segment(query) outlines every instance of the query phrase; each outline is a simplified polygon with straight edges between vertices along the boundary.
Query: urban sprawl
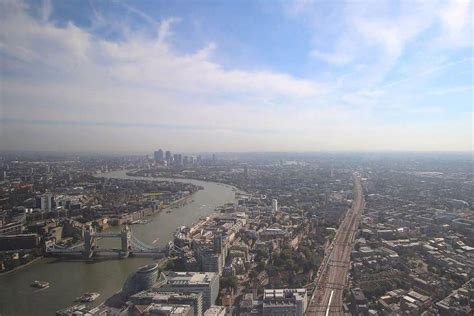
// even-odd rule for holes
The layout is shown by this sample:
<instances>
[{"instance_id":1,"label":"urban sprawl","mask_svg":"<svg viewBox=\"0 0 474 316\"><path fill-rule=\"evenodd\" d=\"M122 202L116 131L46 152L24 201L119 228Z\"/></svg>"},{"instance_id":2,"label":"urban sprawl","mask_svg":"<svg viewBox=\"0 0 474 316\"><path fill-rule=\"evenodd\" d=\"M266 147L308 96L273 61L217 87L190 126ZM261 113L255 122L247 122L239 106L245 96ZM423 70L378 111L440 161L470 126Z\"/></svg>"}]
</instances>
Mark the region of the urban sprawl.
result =
<instances>
[{"instance_id":1,"label":"urban sprawl","mask_svg":"<svg viewBox=\"0 0 474 316\"><path fill-rule=\"evenodd\" d=\"M112 260L126 260L140 255L149 258L149 263L130 273L115 295L59 307L55 315L167 315L171 316L278 315L474 315L474 259L473 164L471 154L350 154L230 153L176 154L159 149L150 156L125 156L6 153L0 155L0 273L22 273L27 264L45 257L72 258L86 262L106 257ZM172 236L161 246L140 239L134 233L134 227L157 219L158 214L191 204L194 196L205 188L187 182L186 178L232 186L236 201L222 205L193 224L178 226ZM98 246L101 238L116 238L121 246L110 249ZM104 177L108 173L121 170L127 174L127 179ZM55 286L42 279L35 287Z\"/></svg>"}]
</instances>

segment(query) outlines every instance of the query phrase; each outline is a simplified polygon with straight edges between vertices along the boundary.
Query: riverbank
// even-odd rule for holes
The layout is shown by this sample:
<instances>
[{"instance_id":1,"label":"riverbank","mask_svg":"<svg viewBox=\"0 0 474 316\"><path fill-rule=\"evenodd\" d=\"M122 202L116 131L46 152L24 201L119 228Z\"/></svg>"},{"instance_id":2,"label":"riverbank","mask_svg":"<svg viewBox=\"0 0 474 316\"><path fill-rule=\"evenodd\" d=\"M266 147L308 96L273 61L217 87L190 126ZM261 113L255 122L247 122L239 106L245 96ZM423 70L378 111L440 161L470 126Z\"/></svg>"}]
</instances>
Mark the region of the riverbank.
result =
<instances>
[{"instance_id":1,"label":"riverbank","mask_svg":"<svg viewBox=\"0 0 474 316\"><path fill-rule=\"evenodd\" d=\"M62 309L73 304L75 298L86 292L97 292L101 294L101 298L106 298L111 296L121 288L129 274L142 266L155 262L152 258L135 257L124 260L106 260L90 262L60 260L52 258L42 258L34 264L30 264L19 271L0 277L0 315L54 315L57 310ZM188 204L174 209L171 213L161 212L151 217L152 222L133 226L133 234L141 241L158 246L164 246L171 240L177 227L184 225L191 225L200 219L213 213L217 207L235 201L235 192L229 187L211 182L200 181L192 179L174 179L170 180L191 183L203 187L203 190L196 191ZM99 175L103 177L123 179L137 179L137 177L126 176L126 172L131 170L119 170ZM32 291L30 285L35 280L43 280L51 283L49 288L39 292ZM117 247L117 243L109 239L99 240L101 247ZM140 178L149 181L161 181L164 179Z\"/></svg>"},{"instance_id":2,"label":"riverbank","mask_svg":"<svg viewBox=\"0 0 474 316\"><path fill-rule=\"evenodd\" d=\"M45 258L42 256L38 256L40 257L36 257L30 261L26 263L12 269L7 271L1 272L0 273L0 277L7 275L11 273L16 272L34 263L35 262L40 261L38 260Z\"/></svg>"},{"instance_id":3,"label":"riverbank","mask_svg":"<svg viewBox=\"0 0 474 316\"><path fill-rule=\"evenodd\" d=\"M213 183L217 185L225 186L229 187L236 192L238 192L241 194L248 194L242 189L238 188L235 183L224 181L219 181L204 179L198 177L194 177L191 175L186 175L186 178L182 176L178 176L171 174L165 177L160 176L156 175L146 175L136 174L136 172L144 171L147 169L135 169L130 171L126 171L126 175L130 177L138 178L142 178L155 179L158 181L175 181L184 182L181 180L189 180L200 181L208 183Z\"/></svg>"}]
</instances>

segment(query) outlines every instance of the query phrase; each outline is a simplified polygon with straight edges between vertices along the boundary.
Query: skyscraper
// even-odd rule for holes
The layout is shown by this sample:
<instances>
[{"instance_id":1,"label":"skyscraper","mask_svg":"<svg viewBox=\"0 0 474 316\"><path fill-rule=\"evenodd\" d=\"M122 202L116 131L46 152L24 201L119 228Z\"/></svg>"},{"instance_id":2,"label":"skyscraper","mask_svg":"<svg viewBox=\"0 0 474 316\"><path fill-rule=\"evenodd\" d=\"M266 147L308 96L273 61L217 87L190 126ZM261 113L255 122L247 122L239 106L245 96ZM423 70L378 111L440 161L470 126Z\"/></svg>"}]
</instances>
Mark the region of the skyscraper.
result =
<instances>
[{"instance_id":1,"label":"skyscraper","mask_svg":"<svg viewBox=\"0 0 474 316\"><path fill-rule=\"evenodd\" d=\"M41 210L49 212L52 210L53 198L52 194L48 193L41 196Z\"/></svg>"},{"instance_id":2,"label":"skyscraper","mask_svg":"<svg viewBox=\"0 0 474 316\"><path fill-rule=\"evenodd\" d=\"M171 161L171 153L170 151L166 151L165 156L166 161L169 162Z\"/></svg>"},{"instance_id":3,"label":"skyscraper","mask_svg":"<svg viewBox=\"0 0 474 316\"><path fill-rule=\"evenodd\" d=\"M154 160L157 161L163 161L163 151L164 150L160 149L154 152Z\"/></svg>"},{"instance_id":4,"label":"skyscraper","mask_svg":"<svg viewBox=\"0 0 474 316\"><path fill-rule=\"evenodd\" d=\"M272 199L272 210L273 212L277 212L278 210L278 203L277 199Z\"/></svg>"}]
</instances>

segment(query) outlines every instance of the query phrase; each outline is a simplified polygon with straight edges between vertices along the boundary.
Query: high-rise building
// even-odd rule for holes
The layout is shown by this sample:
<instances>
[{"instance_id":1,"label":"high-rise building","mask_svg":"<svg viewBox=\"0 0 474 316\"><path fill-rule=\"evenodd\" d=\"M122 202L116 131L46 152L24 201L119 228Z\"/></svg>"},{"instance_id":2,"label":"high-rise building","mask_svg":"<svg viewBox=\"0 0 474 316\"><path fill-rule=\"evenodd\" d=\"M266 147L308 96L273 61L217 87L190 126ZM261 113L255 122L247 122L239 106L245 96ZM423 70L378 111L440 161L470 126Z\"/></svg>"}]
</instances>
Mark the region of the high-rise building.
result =
<instances>
[{"instance_id":1,"label":"high-rise building","mask_svg":"<svg viewBox=\"0 0 474 316\"><path fill-rule=\"evenodd\" d=\"M217 160L216 155L214 154L212 154L212 164L215 165Z\"/></svg>"},{"instance_id":2,"label":"high-rise building","mask_svg":"<svg viewBox=\"0 0 474 316\"><path fill-rule=\"evenodd\" d=\"M222 233L219 232L215 234L213 240L213 250L214 252L219 254L222 253L223 249L223 245L224 245Z\"/></svg>"},{"instance_id":3,"label":"high-rise building","mask_svg":"<svg viewBox=\"0 0 474 316\"><path fill-rule=\"evenodd\" d=\"M174 165L178 165L178 158L179 158L178 154L174 154L173 157L173 161Z\"/></svg>"},{"instance_id":4,"label":"high-rise building","mask_svg":"<svg viewBox=\"0 0 474 316\"><path fill-rule=\"evenodd\" d=\"M49 212L52 210L53 198L52 194L48 193L41 196L41 210Z\"/></svg>"},{"instance_id":5,"label":"high-rise building","mask_svg":"<svg viewBox=\"0 0 474 316\"><path fill-rule=\"evenodd\" d=\"M169 164L171 161L171 153L170 151L166 151L165 155L165 159Z\"/></svg>"},{"instance_id":6,"label":"high-rise building","mask_svg":"<svg viewBox=\"0 0 474 316\"><path fill-rule=\"evenodd\" d=\"M159 292L195 293L201 292L203 296L203 311L205 311L212 305L214 305L218 295L219 289L219 277L217 273L209 272L178 272L166 271L161 273L160 279L157 283L158 287L154 287L152 291Z\"/></svg>"},{"instance_id":7,"label":"high-rise building","mask_svg":"<svg viewBox=\"0 0 474 316\"><path fill-rule=\"evenodd\" d=\"M164 155L163 156L163 151L164 150L160 149L154 152L154 160L157 161L163 161Z\"/></svg>"},{"instance_id":8,"label":"high-rise building","mask_svg":"<svg viewBox=\"0 0 474 316\"><path fill-rule=\"evenodd\" d=\"M180 154L178 154L177 165L180 166L182 165L182 155Z\"/></svg>"},{"instance_id":9,"label":"high-rise building","mask_svg":"<svg viewBox=\"0 0 474 316\"><path fill-rule=\"evenodd\" d=\"M277 212L278 210L278 203L277 199L272 199L272 210L273 212Z\"/></svg>"},{"instance_id":10,"label":"high-rise building","mask_svg":"<svg viewBox=\"0 0 474 316\"><path fill-rule=\"evenodd\" d=\"M199 257L201 264L201 270L205 272L215 272L219 274L222 272L224 265L224 260L223 255L222 253L204 252L205 253L201 253L200 258Z\"/></svg>"},{"instance_id":11,"label":"high-rise building","mask_svg":"<svg viewBox=\"0 0 474 316\"><path fill-rule=\"evenodd\" d=\"M183 164L184 166L188 165L189 161L188 163L188 156L184 156L183 159Z\"/></svg>"},{"instance_id":12,"label":"high-rise building","mask_svg":"<svg viewBox=\"0 0 474 316\"><path fill-rule=\"evenodd\" d=\"M248 178L248 165L244 165L244 177L247 178Z\"/></svg>"}]
</instances>

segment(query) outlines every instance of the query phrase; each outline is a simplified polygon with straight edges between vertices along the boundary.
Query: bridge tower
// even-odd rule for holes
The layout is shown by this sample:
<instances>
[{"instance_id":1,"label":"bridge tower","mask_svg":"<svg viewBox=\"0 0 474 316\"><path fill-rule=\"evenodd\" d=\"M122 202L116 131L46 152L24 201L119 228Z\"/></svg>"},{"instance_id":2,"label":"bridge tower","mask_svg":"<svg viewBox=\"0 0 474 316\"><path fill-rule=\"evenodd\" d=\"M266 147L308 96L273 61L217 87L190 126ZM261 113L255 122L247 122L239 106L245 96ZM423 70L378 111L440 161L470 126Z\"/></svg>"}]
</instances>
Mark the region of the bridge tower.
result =
<instances>
[{"instance_id":1,"label":"bridge tower","mask_svg":"<svg viewBox=\"0 0 474 316\"><path fill-rule=\"evenodd\" d=\"M131 248L131 231L127 224L125 225L121 232L120 236L121 238L121 257L126 258L129 256Z\"/></svg>"},{"instance_id":2,"label":"bridge tower","mask_svg":"<svg viewBox=\"0 0 474 316\"><path fill-rule=\"evenodd\" d=\"M96 241L92 231L90 230L93 228L87 228L84 232L84 254L83 252L84 257L89 258L91 258L94 252L95 244L96 246Z\"/></svg>"}]
</instances>

